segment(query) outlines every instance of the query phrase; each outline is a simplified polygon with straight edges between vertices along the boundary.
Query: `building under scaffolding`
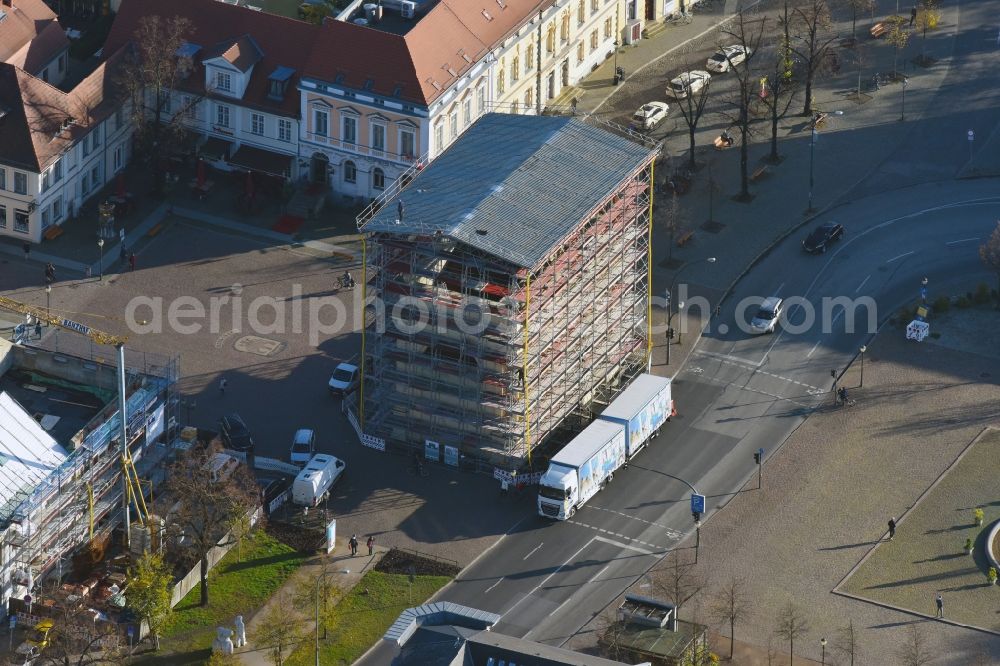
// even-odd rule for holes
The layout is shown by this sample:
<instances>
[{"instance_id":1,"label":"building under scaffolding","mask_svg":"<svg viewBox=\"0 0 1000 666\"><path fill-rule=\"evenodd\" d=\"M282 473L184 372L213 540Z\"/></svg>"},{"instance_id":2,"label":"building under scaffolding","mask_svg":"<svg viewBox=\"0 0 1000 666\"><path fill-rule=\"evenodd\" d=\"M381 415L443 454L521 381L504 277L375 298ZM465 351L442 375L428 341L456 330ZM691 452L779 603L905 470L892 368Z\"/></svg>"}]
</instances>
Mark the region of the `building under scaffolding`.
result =
<instances>
[{"instance_id":1,"label":"building under scaffolding","mask_svg":"<svg viewBox=\"0 0 1000 666\"><path fill-rule=\"evenodd\" d=\"M452 465L468 456L515 468L574 412L585 411L647 365L649 354L651 187L656 148L570 118L490 114L483 117L434 162L413 174L403 190L390 192L359 220L367 242L365 366L357 417L366 438L417 448Z\"/></svg>"},{"instance_id":2,"label":"building under scaffolding","mask_svg":"<svg viewBox=\"0 0 1000 666\"><path fill-rule=\"evenodd\" d=\"M111 532L122 523L123 468L114 360L74 356L0 341L0 534L2 538L0 568L0 591L5 608L10 599L22 600L27 594L36 597L43 581L71 575L75 565L87 565L100 557L111 539ZM171 425L169 393L177 377L175 359L141 369L130 366L126 376L126 406L129 449L139 476L150 477L166 447L151 446Z\"/></svg>"}]
</instances>

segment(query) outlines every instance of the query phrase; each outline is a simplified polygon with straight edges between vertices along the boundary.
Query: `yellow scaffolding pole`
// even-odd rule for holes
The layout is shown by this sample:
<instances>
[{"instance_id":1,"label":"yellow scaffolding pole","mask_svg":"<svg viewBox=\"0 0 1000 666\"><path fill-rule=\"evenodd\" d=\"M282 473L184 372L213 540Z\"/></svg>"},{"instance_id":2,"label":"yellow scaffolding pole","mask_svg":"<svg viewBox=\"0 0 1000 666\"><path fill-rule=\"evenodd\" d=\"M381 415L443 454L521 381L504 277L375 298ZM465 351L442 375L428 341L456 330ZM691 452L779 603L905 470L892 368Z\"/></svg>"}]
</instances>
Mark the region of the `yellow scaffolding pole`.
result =
<instances>
[{"instance_id":1,"label":"yellow scaffolding pole","mask_svg":"<svg viewBox=\"0 0 1000 666\"><path fill-rule=\"evenodd\" d=\"M361 324L361 357L359 366L360 370L358 414L359 414L359 426L363 433L365 423L364 404L364 395L366 356L366 334L367 278L366 241L363 234L361 238L362 248L362 301Z\"/></svg>"},{"instance_id":2,"label":"yellow scaffolding pole","mask_svg":"<svg viewBox=\"0 0 1000 666\"><path fill-rule=\"evenodd\" d=\"M530 270L527 275L525 298L524 317L524 329L523 348L522 375L525 421L525 437L527 457L529 465L531 464L531 438L530 415L529 388L528 380L529 320L531 275Z\"/></svg>"},{"instance_id":3,"label":"yellow scaffolding pole","mask_svg":"<svg viewBox=\"0 0 1000 666\"><path fill-rule=\"evenodd\" d=\"M655 195L654 185L655 157L650 165L649 205L648 206L648 236L647 243L648 247L647 268L647 348L646 361L647 369L651 367L653 345L652 326L652 276L653 246L652 242L653 222L653 206Z\"/></svg>"}]
</instances>

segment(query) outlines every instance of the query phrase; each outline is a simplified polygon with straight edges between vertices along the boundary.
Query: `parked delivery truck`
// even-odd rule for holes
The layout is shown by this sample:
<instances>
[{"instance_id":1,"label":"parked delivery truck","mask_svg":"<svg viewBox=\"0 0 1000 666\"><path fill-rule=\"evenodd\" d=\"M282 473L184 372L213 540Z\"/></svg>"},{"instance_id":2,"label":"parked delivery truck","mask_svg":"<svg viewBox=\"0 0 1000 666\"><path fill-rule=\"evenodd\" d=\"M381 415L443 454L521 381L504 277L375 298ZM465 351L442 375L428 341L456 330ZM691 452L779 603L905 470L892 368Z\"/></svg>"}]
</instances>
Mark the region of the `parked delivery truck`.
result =
<instances>
[{"instance_id":1,"label":"parked delivery truck","mask_svg":"<svg viewBox=\"0 0 1000 666\"><path fill-rule=\"evenodd\" d=\"M552 458L548 469L539 481L538 511L541 516L563 520L573 516L578 508L612 480L614 473L631 459L654 437L659 434L659 429L673 414L670 378L643 374L630 384L604 411L596 420L575 437Z\"/></svg>"},{"instance_id":2,"label":"parked delivery truck","mask_svg":"<svg viewBox=\"0 0 1000 666\"><path fill-rule=\"evenodd\" d=\"M333 456L324 454L316 454L296 477L292 486L292 500L294 504L309 507L316 506L330 489L341 477L345 469L345 462Z\"/></svg>"}]
</instances>

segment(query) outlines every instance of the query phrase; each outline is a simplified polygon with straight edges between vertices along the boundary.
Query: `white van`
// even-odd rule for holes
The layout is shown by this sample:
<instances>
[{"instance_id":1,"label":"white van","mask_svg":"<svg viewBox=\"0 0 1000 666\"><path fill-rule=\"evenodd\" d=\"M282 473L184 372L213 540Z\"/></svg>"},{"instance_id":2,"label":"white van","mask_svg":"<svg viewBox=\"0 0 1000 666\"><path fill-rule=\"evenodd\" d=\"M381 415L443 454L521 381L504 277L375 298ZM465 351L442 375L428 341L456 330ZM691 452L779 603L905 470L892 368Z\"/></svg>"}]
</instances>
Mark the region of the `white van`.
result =
<instances>
[{"instance_id":1,"label":"white van","mask_svg":"<svg viewBox=\"0 0 1000 666\"><path fill-rule=\"evenodd\" d=\"M316 454L294 480L292 488L292 500L296 505L310 507L316 506L330 489L341 477L346 467L343 461L333 456L324 454Z\"/></svg>"},{"instance_id":2,"label":"white van","mask_svg":"<svg viewBox=\"0 0 1000 666\"><path fill-rule=\"evenodd\" d=\"M294 435L290 450L290 462L300 468L305 466L315 453L315 434L313 430L307 429L298 429Z\"/></svg>"}]
</instances>

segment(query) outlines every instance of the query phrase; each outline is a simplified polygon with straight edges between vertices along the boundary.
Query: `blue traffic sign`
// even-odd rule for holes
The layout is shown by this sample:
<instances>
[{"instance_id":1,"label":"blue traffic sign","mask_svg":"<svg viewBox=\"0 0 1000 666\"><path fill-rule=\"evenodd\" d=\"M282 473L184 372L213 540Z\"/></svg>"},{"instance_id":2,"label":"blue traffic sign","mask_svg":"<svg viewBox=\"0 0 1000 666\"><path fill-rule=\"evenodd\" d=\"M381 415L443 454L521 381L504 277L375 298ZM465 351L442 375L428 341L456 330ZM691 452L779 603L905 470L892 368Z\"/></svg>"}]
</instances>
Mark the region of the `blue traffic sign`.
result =
<instances>
[{"instance_id":1,"label":"blue traffic sign","mask_svg":"<svg viewBox=\"0 0 1000 666\"><path fill-rule=\"evenodd\" d=\"M691 511L694 513L705 513L705 496L703 495L692 493L691 498Z\"/></svg>"},{"instance_id":2,"label":"blue traffic sign","mask_svg":"<svg viewBox=\"0 0 1000 666\"><path fill-rule=\"evenodd\" d=\"M763 447L762 447L758 449L758 453L762 458L765 452L765 451Z\"/></svg>"}]
</instances>

